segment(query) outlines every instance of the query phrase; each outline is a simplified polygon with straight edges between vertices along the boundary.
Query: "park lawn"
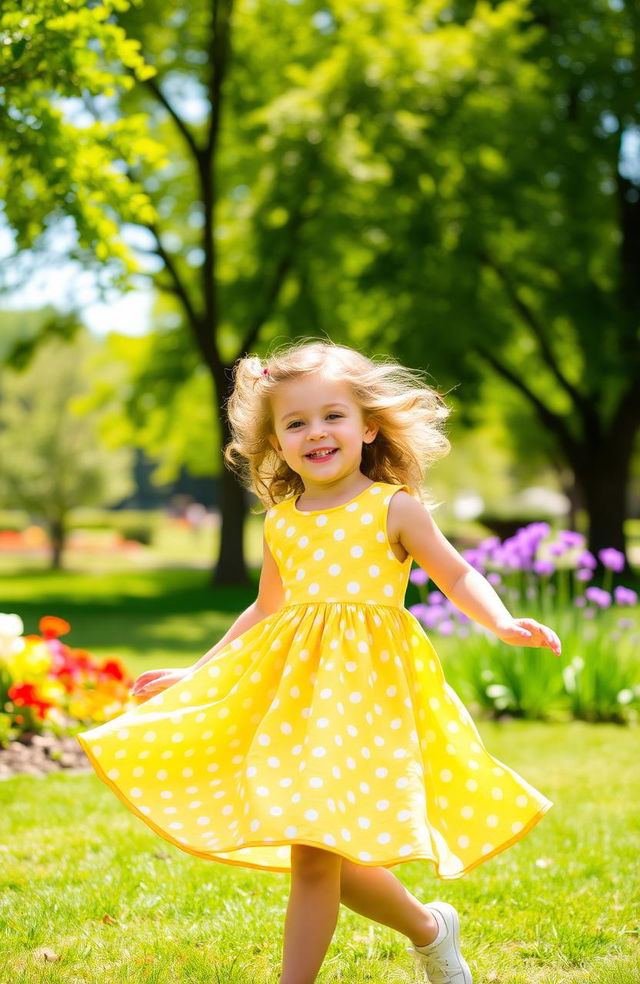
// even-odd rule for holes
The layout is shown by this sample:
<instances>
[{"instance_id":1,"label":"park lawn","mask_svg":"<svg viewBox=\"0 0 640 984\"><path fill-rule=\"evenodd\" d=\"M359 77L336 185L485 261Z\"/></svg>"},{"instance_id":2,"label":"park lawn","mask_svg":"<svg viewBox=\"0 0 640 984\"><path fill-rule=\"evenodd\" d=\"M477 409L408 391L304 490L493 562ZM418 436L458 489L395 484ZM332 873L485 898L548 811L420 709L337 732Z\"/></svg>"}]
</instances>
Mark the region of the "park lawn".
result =
<instances>
[{"instance_id":1,"label":"park lawn","mask_svg":"<svg viewBox=\"0 0 640 984\"><path fill-rule=\"evenodd\" d=\"M290 876L221 864L192 857L159 837L129 812L96 775L56 773L43 778L20 776L0 784L0 980L33 984L45 981L75 984L192 982L196 984L276 984ZM393 871L419 899L443 898L455 903L461 914L464 950L478 984L636 984L640 978L639 927L640 770L637 755L638 730L606 725L512 722L479 722L480 733L489 750L555 801L552 810L516 845L454 882L437 881L429 861L399 864ZM417 980L404 936L341 907L338 926L317 983L406 984Z\"/></svg>"}]
</instances>

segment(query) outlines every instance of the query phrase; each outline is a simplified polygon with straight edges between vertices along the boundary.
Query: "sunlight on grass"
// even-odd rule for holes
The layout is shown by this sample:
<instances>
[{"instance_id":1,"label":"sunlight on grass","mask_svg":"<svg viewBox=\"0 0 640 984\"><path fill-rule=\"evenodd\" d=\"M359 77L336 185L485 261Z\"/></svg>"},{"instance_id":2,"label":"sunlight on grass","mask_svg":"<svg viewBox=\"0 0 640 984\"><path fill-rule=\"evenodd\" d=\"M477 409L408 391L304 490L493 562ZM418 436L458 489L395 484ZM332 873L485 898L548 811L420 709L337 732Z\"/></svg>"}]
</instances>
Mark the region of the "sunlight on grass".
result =
<instances>
[{"instance_id":1,"label":"sunlight on grass","mask_svg":"<svg viewBox=\"0 0 640 984\"><path fill-rule=\"evenodd\" d=\"M119 982L276 984L290 876L207 862L191 856L158 837L124 808L96 776L59 773L40 779L22 775L0 785L0 982ZM488 749L552 798L556 804L542 822L519 843L455 882L438 882L429 863L413 862L397 866L393 871L419 899L446 898L461 912L465 951L478 983L509 984L637 984L640 875L638 868L640 769L637 762L637 730L608 725L519 723L481 723L480 731ZM337 929L317 984L411 984L416 978L403 936L341 907ZM47 950L59 959L47 961L42 954Z\"/></svg>"}]
</instances>

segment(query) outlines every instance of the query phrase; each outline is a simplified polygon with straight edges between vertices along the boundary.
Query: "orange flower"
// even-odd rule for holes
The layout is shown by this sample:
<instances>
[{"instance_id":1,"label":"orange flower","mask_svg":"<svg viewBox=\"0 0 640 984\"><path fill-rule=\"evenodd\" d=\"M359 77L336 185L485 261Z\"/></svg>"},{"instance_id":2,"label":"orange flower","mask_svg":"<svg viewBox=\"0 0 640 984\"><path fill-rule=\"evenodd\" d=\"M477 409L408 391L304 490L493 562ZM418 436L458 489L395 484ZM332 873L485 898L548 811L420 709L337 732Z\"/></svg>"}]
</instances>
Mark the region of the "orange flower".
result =
<instances>
[{"instance_id":1,"label":"orange flower","mask_svg":"<svg viewBox=\"0 0 640 984\"><path fill-rule=\"evenodd\" d=\"M61 635L67 634L70 630L70 625L66 620L53 616L45 616L40 619L39 625L40 630L45 639L57 638Z\"/></svg>"}]
</instances>

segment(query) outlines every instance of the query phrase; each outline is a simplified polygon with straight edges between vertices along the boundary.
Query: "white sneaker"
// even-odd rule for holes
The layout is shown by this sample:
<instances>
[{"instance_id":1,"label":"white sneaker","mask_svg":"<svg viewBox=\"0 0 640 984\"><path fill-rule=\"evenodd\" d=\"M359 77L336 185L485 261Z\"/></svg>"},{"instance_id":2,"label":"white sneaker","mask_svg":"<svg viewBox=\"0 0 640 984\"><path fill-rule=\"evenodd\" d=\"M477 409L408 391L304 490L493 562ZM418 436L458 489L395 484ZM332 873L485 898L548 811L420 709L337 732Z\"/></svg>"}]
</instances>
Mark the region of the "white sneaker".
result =
<instances>
[{"instance_id":1,"label":"white sneaker","mask_svg":"<svg viewBox=\"0 0 640 984\"><path fill-rule=\"evenodd\" d=\"M450 903L435 901L424 905L438 923L438 935L434 941L426 946L418 947L412 944L407 949L416 956L417 964L427 973L427 980L433 984L473 984L471 972L459 949L459 918L456 910Z\"/></svg>"}]
</instances>

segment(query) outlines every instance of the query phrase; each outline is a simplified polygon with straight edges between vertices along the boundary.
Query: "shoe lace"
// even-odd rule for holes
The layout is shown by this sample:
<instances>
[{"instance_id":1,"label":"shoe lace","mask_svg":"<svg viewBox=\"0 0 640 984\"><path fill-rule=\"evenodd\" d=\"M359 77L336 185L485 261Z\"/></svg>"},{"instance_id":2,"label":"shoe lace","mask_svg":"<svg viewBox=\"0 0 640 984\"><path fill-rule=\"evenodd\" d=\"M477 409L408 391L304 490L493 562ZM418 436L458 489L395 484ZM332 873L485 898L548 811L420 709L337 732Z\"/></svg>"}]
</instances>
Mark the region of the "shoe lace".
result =
<instances>
[{"instance_id":1,"label":"shoe lace","mask_svg":"<svg viewBox=\"0 0 640 984\"><path fill-rule=\"evenodd\" d=\"M454 966L447 957L436 952L428 953L419 952L419 954L422 964L433 984L445 984L457 984L458 980L462 984L463 976L459 968ZM447 974L446 979L438 975ZM411 948L415 954L417 952Z\"/></svg>"}]
</instances>

